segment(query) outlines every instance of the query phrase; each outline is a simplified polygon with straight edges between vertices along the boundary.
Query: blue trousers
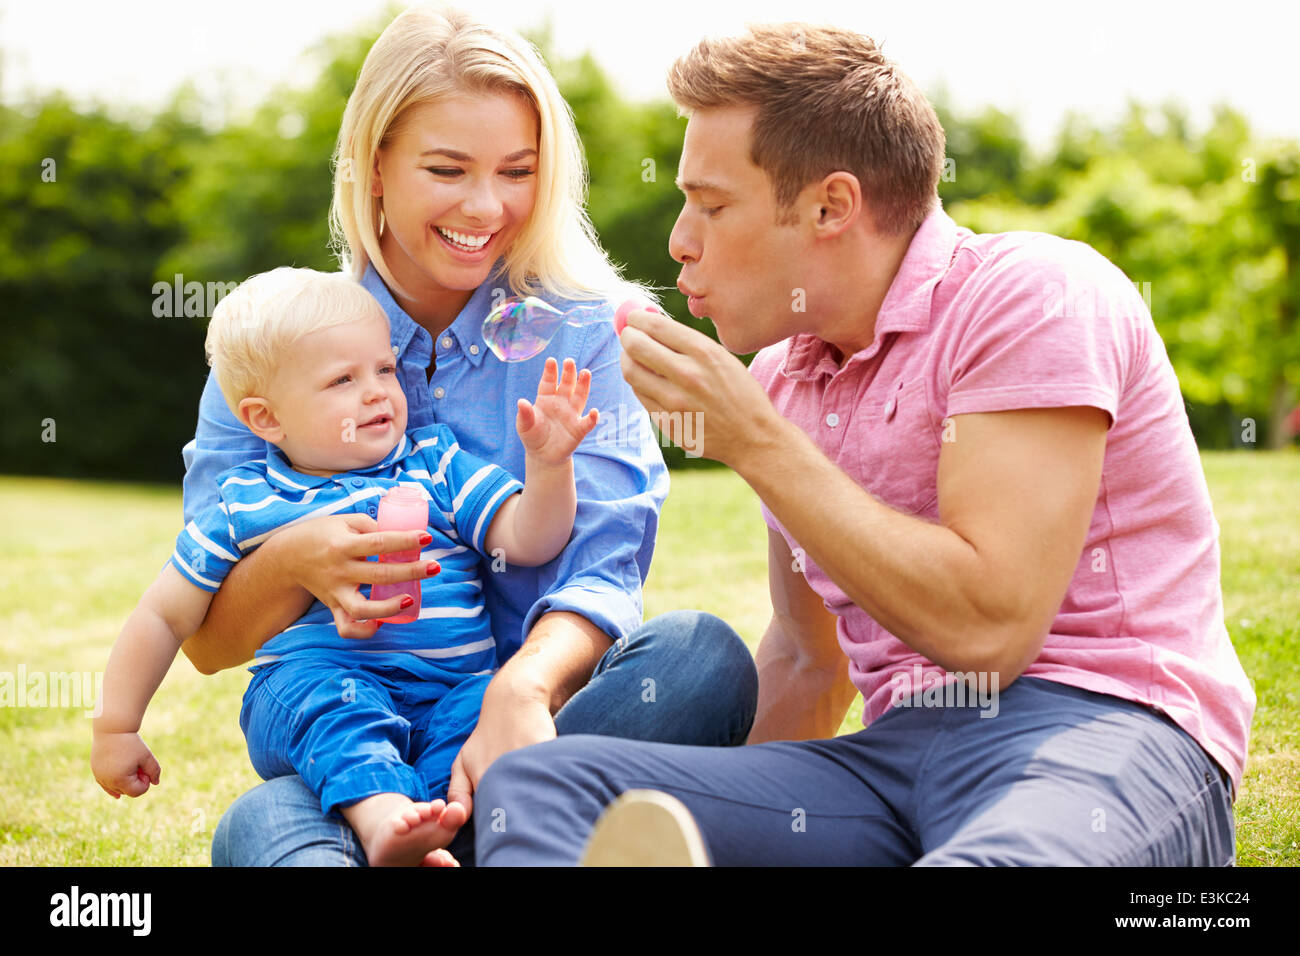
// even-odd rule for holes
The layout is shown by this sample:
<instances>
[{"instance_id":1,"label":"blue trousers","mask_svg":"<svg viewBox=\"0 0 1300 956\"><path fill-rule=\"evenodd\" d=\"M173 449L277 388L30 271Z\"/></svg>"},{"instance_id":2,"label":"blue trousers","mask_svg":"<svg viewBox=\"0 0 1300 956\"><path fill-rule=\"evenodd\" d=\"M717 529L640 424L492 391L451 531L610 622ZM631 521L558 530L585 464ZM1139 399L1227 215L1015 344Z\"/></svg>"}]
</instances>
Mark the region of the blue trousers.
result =
<instances>
[{"instance_id":1,"label":"blue trousers","mask_svg":"<svg viewBox=\"0 0 1300 956\"><path fill-rule=\"evenodd\" d=\"M697 745L713 750L745 743L757 706L757 675L751 653L734 631L716 617L692 611L678 611L652 619L632 634L614 643L600 660L589 682L554 715L559 735L588 734ZM322 814L321 801L299 775L273 778L239 797L220 820L212 841L213 866L366 866L366 857L352 829L335 815ZM474 837L472 820L449 847L461 864L473 864Z\"/></svg>"},{"instance_id":2,"label":"blue trousers","mask_svg":"<svg viewBox=\"0 0 1300 956\"><path fill-rule=\"evenodd\" d=\"M358 654L347 658L294 656L258 668L245 694L240 720L254 769L265 779L297 774L318 797L325 814L381 793L400 793L417 802L445 798L455 757L475 727L490 674L467 674L415 656L392 654L357 662ZM490 667L494 651L488 650L477 663Z\"/></svg>"},{"instance_id":3,"label":"blue trousers","mask_svg":"<svg viewBox=\"0 0 1300 956\"><path fill-rule=\"evenodd\" d=\"M1001 692L996 717L979 705L895 708L856 734L825 740L771 743L721 750L576 735L508 753L493 764L480 782L474 808L478 865L563 865L576 863L595 821L605 806L625 790L646 787L677 796L695 816L715 865L1231 865L1234 859L1233 817L1227 785L1218 767L1194 740L1172 722L1141 705L1040 679L1022 678Z\"/></svg>"}]
</instances>

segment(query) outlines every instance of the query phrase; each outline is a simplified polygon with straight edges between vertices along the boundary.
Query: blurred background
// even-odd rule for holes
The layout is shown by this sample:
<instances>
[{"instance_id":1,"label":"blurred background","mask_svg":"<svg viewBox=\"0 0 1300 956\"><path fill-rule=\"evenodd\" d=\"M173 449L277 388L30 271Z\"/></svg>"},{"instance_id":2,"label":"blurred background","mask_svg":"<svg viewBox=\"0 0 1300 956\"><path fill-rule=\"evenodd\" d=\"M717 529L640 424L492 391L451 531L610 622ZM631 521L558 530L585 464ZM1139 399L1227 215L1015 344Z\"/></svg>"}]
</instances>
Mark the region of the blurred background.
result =
<instances>
[{"instance_id":1,"label":"blurred background","mask_svg":"<svg viewBox=\"0 0 1300 956\"><path fill-rule=\"evenodd\" d=\"M1178 375L1201 448L1278 448L1296 442L1300 377L1300 126L1289 45L1300 16L1292 5L1205 6L1098 3L1087 7L1014 4L723 3L711 8L678 0L641 6L555 1L473 4L472 9L525 34L539 46L575 114L591 168L590 213L605 246L631 277L671 289L678 273L665 244L682 200L673 185L684 126L662 87L669 63L704 33L737 32L748 21L799 19L847 26L872 36L932 98L947 132L949 161L939 193L953 218L977 231L1040 230L1087 242L1118 264L1146 296ZM191 437L206 372L202 343L207 319L225 285L281 264L337 269L328 247L330 159L344 105L368 47L402 6L361 0L230 2L220 6L135 1L111 4L0 4L0 403L0 473L180 482L180 447ZM670 312L704 330L675 291L665 296ZM670 464L702 466L669 448Z\"/></svg>"}]
</instances>

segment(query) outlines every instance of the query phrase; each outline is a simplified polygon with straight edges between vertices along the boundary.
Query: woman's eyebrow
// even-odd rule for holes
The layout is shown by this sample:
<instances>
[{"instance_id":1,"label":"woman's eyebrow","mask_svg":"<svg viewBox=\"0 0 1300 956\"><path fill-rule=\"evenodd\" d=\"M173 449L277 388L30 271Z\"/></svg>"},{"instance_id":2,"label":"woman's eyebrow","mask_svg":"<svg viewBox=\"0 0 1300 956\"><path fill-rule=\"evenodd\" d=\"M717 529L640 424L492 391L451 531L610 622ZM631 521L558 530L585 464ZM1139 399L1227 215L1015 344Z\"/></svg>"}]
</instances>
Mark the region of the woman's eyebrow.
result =
<instances>
[{"instance_id":1,"label":"woman's eyebrow","mask_svg":"<svg viewBox=\"0 0 1300 956\"><path fill-rule=\"evenodd\" d=\"M457 161L466 162L473 162L473 157L463 152L449 148L439 147L423 151L418 155L422 157L435 154L442 155ZM530 156L537 156L537 150L530 148L526 148L512 153L503 158L503 162L514 162Z\"/></svg>"}]
</instances>

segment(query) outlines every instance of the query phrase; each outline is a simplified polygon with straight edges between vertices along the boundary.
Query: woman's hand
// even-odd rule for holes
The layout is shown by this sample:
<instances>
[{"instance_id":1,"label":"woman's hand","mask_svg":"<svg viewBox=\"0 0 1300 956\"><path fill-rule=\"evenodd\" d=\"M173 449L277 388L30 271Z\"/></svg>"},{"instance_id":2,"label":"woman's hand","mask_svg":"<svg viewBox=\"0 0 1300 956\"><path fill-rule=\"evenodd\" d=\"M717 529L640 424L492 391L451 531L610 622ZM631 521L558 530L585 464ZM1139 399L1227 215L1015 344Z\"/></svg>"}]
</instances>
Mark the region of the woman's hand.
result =
<instances>
[{"instance_id":1,"label":"woman's hand","mask_svg":"<svg viewBox=\"0 0 1300 956\"><path fill-rule=\"evenodd\" d=\"M534 404L519 398L516 428L528 456L543 465L559 465L568 460L581 442L597 424L599 413L595 408L582 415L590 391L591 373L587 368L578 373L574 359L565 359L562 375L558 374L558 364L554 358L547 358Z\"/></svg>"},{"instance_id":2,"label":"woman's hand","mask_svg":"<svg viewBox=\"0 0 1300 956\"><path fill-rule=\"evenodd\" d=\"M366 514L329 515L287 528L279 534L291 536L280 544L286 549L286 560L294 581L331 610L340 636L347 638L370 638L379 626L378 620L396 615L411 603L410 596L398 595L379 601L367 600L358 592L361 584L396 583L427 578L441 571L439 562L383 563L366 559L380 554L425 547L433 538L425 531L378 531L378 523Z\"/></svg>"}]
</instances>

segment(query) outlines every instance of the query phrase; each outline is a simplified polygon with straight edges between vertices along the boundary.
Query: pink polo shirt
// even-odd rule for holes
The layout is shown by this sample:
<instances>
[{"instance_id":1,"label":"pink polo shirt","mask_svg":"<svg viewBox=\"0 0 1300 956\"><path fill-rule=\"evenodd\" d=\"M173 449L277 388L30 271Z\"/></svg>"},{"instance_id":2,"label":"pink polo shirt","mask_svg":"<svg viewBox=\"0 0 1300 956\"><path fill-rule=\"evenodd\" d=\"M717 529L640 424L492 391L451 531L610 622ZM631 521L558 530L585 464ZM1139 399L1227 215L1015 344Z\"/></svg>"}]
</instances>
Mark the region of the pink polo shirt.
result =
<instances>
[{"instance_id":1,"label":"pink polo shirt","mask_svg":"<svg viewBox=\"0 0 1300 956\"><path fill-rule=\"evenodd\" d=\"M1230 774L1235 794L1243 769L1256 697L1230 642L1222 611L1217 523L1175 375L1143 299L1122 272L1088 245L1036 233L975 235L936 209L918 229L879 312L873 343L839 367L825 341L801 334L760 351L750 368L781 414L803 428L830 459L888 507L938 523L937 469L945 417L1026 408L1094 406L1111 417L1100 486L1088 535L1072 580L1040 654L1023 673L1154 706L1188 732ZM850 662L850 676L865 698L864 724L888 710L897 672L945 673L854 605L814 562L804 558L807 580L837 620L838 639ZM764 505L764 518L793 548L799 546Z\"/></svg>"}]
</instances>

